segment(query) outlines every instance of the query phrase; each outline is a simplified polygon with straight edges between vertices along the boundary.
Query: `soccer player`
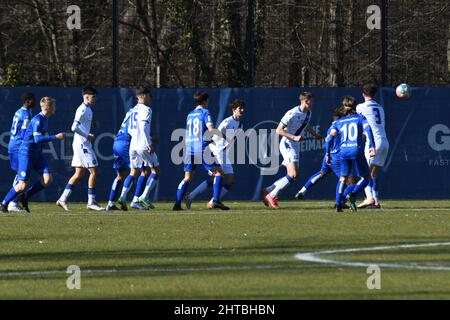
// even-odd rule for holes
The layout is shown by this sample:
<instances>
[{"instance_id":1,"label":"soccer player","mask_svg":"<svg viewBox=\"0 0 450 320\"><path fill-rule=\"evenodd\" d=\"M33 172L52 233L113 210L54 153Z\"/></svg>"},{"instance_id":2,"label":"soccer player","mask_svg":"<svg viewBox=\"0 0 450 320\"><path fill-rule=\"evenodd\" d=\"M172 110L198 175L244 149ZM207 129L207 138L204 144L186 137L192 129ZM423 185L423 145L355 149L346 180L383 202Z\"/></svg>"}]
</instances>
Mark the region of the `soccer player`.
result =
<instances>
[{"instance_id":1,"label":"soccer player","mask_svg":"<svg viewBox=\"0 0 450 320\"><path fill-rule=\"evenodd\" d=\"M129 133L129 127L131 116L133 112L133 108L131 108L126 114L119 130L115 138L113 146L114 161L113 166L117 173L117 175L112 185L108 204L105 210L110 211L119 210L115 203L119 196L122 189L123 183L127 175L127 171L130 165L129 149L130 147L131 136ZM123 210L127 210L126 205L121 208Z\"/></svg>"},{"instance_id":2,"label":"soccer player","mask_svg":"<svg viewBox=\"0 0 450 320\"><path fill-rule=\"evenodd\" d=\"M125 180L121 195L118 202L124 210L126 207L126 196L135 178L140 174L137 184L134 197L131 204L131 208L139 210L145 210L154 207L152 203L146 199L149 193L148 188L146 194L144 188L146 185L146 180L150 173L155 173L150 177L148 182L156 181L159 174L159 163L155 152L155 148L152 144L152 139L150 134L151 130L152 107L152 97L149 89L144 88L136 89L136 95L138 102L132 112L128 131L131 137L129 152L130 162L130 174ZM141 195L145 197L138 199Z\"/></svg>"},{"instance_id":3,"label":"soccer player","mask_svg":"<svg viewBox=\"0 0 450 320\"><path fill-rule=\"evenodd\" d=\"M89 170L88 188L88 199L87 210L101 211L105 209L96 202L95 189L96 182L99 176L100 172L97 159L91 143L95 139L95 135L90 132L92 125L92 119L93 115L92 108L95 105L97 92L95 88L91 87L86 87L82 89L83 103L77 108L74 120L71 129L74 133L74 137L72 146L73 150L73 154L72 165L75 169L75 173L69 180L64 191L56 203L58 206L62 207L65 211L69 211L67 201L70 196L75 185L81 181L85 174L86 170ZM96 122L93 127L97 127L100 125Z\"/></svg>"},{"instance_id":4,"label":"soccer player","mask_svg":"<svg viewBox=\"0 0 450 320\"><path fill-rule=\"evenodd\" d=\"M205 138L205 133L222 135L214 127L212 119L208 110L208 94L200 91L195 93L194 97L195 105L195 109L188 114L187 118L185 148L184 169L185 174L184 178L179 184L177 191L176 201L173 207L173 211L177 211L182 210L181 206L181 202L184 197L188 187L194 176L197 164L202 164L206 171L210 171L214 177L213 188L213 200L212 209L229 210L229 207L225 206L220 200L220 195L223 183L223 172L220 166L215 163L215 158L212 154L208 146L210 142Z\"/></svg>"},{"instance_id":5,"label":"soccer player","mask_svg":"<svg viewBox=\"0 0 450 320\"><path fill-rule=\"evenodd\" d=\"M370 157L369 150L368 140L366 140L365 155L368 162L372 179L368 186L365 188L366 196L366 200L357 207L362 208L381 209L381 206L379 202L378 185L377 173L380 167L384 166L389 150L389 144L385 130L385 115L383 106L373 100L377 91L377 85L370 83L363 86L363 95L365 102L356 106L356 110L358 113L363 115L367 120L372 130L375 142L376 155Z\"/></svg>"},{"instance_id":6,"label":"soccer player","mask_svg":"<svg viewBox=\"0 0 450 320\"><path fill-rule=\"evenodd\" d=\"M277 134L282 136L280 143L280 151L283 157L283 164L287 170L287 175L278 180L268 187L262 189L263 199L264 204L273 208L278 209L278 196L279 192L295 181L298 175L299 165L300 141L304 140L301 135L304 130L306 130L317 139L322 139L322 136L309 126L309 122L311 118L314 99L314 95L309 92L302 92L299 97L300 101L300 105L293 108L286 113L281 120L276 130Z\"/></svg>"},{"instance_id":7,"label":"soccer player","mask_svg":"<svg viewBox=\"0 0 450 320\"><path fill-rule=\"evenodd\" d=\"M8 203L21 193L22 199L22 204L25 210L29 212L28 203L28 199L35 194L48 187L52 181L52 176L48 165L42 153L42 143L57 140L65 139L66 133L59 133L55 135L48 136L48 118L54 114L56 109L55 100L50 97L43 97L40 102L41 112L32 119L24 134L23 139L18 152L18 177L19 183L12 187L2 202L2 212L8 212ZM29 187L29 179L31 172L32 168L41 175L41 179Z\"/></svg>"},{"instance_id":8,"label":"soccer player","mask_svg":"<svg viewBox=\"0 0 450 320\"><path fill-rule=\"evenodd\" d=\"M221 122L218 128L222 135L223 136L214 135L212 140L215 142L209 145L209 146L221 167L224 173L225 180L221 191L220 198L222 199L229 191L234 183L234 171L230 159L230 147L233 143L235 138L239 131L243 129L243 126L241 120L244 114L245 102L236 98L230 105L232 115ZM190 193L186 193L185 202L188 209L190 209L192 200L193 200L200 194L213 185L213 179L205 179L199 186ZM212 208L213 202L212 198L207 205L208 208Z\"/></svg>"},{"instance_id":9,"label":"soccer player","mask_svg":"<svg viewBox=\"0 0 450 320\"><path fill-rule=\"evenodd\" d=\"M307 182L295 195L295 199L300 200L304 199L306 192L313 186L332 171L333 171L339 179L340 175L340 167L339 148L339 144L336 139L331 148L331 156L332 158L331 165L327 165L327 158L325 153L324 155L321 170L310 177ZM342 117L342 107L352 108L353 109L355 108L357 103L355 98L351 96L345 96L342 102L342 106L333 110L333 123ZM331 130L331 125L327 132L327 137Z\"/></svg>"},{"instance_id":10,"label":"soccer player","mask_svg":"<svg viewBox=\"0 0 450 320\"><path fill-rule=\"evenodd\" d=\"M361 178L353 188L348 192L347 199L350 200L350 207L353 211L357 210L355 199L356 194L367 186L371 179L368 165L364 155L364 133L366 133L369 143L369 152L371 156L375 156L376 152L372 130L370 126L363 116L359 115L352 108L346 108L346 116L336 121L332 126L329 135L327 136L325 146L327 158L327 163L331 164L331 148L335 139L339 138L340 152L340 177L336 189L336 212L342 212L344 200L343 198L345 183L352 169L355 171L357 176Z\"/></svg>"},{"instance_id":11,"label":"soccer player","mask_svg":"<svg viewBox=\"0 0 450 320\"><path fill-rule=\"evenodd\" d=\"M11 169L17 172L18 170L18 157L19 149L23 139L25 132L27 128L30 123L32 116L32 109L35 105L35 95L32 93L23 93L22 98L23 106L15 112L12 123L10 133L10 140L8 146L8 151L10 162ZM20 212L25 211L18 204L18 199L16 198L9 203L8 210L10 212ZM12 185L15 186L19 182L17 174Z\"/></svg>"}]
</instances>

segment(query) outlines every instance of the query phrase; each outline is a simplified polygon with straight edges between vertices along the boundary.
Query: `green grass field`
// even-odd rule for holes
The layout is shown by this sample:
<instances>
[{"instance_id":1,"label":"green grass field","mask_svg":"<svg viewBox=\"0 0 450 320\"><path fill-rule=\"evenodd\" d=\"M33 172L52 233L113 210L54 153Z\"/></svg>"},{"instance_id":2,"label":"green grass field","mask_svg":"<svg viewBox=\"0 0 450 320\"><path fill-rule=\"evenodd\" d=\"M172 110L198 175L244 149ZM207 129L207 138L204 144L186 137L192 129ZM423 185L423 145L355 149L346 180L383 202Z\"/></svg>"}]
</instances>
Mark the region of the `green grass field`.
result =
<instances>
[{"instance_id":1,"label":"green grass field","mask_svg":"<svg viewBox=\"0 0 450 320\"><path fill-rule=\"evenodd\" d=\"M172 203L157 203L157 209L151 211L105 212L97 213L87 212L83 203L71 203L71 213L63 212L53 204L30 203L31 214L0 214L0 299L110 299L114 298L137 299L450 299L450 245L406 248L391 248L375 251L339 252L318 257L348 262L363 262L379 264L402 264L396 267L381 267L381 290L368 290L366 283L369 276L366 267L326 264L296 260L295 254L316 251L403 244L450 242L450 201L383 201L383 211L360 210L356 213L335 214L332 208L332 201L280 201L283 209L275 211L266 209L260 202L227 202L233 208L230 212L206 210L203 203L193 203L193 210L174 214L171 210ZM81 269L81 290L69 290L66 286L68 265L78 265Z\"/></svg>"}]
</instances>

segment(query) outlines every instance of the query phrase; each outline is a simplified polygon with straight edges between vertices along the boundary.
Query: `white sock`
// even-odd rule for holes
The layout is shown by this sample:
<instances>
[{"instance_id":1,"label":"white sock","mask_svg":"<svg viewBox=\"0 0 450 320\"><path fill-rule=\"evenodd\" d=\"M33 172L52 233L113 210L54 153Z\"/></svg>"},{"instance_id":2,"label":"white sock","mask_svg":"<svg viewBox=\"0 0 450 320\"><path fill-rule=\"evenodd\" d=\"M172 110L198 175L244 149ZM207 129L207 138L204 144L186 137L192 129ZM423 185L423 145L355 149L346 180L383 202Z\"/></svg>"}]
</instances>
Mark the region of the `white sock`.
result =
<instances>
[{"instance_id":1,"label":"white sock","mask_svg":"<svg viewBox=\"0 0 450 320\"><path fill-rule=\"evenodd\" d=\"M208 182L205 180L199 185L189 194L189 198L192 200L194 199L200 194L204 192L208 189Z\"/></svg>"},{"instance_id":2,"label":"white sock","mask_svg":"<svg viewBox=\"0 0 450 320\"><path fill-rule=\"evenodd\" d=\"M366 195L366 199L369 200L373 198L372 189L372 187L368 186L364 189Z\"/></svg>"},{"instance_id":3,"label":"white sock","mask_svg":"<svg viewBox=\"0 0 450 320\"><path fill-rule=\"evenodd\" d=\"M275 187L270 193L270 194L272 197L276 197L280 191L287 187L291 182L288 178L289 177L285 176L274 183Z\"/></svg>"},{"instance_id":4,"label":"white sock","mask_svg":"<svg viewBox=\"0 0 450 320\"><path fill-rule=\"evenodd\" d=\"M305 194L307 191L307 189L303 186L301 190L300 189L300 193Z\"/></svg>"},{"instance_id":5,"label":"white sock","mask_svg":"<svg viewBox=\"0 0 450 320\"><path fill-rule=\"evenodd\" d=\"M88 194L88 204L90 205L95 203L96 202L95 195L96 194Z\"/></svg>"},{"instance_id":6,"label":"white sock","mask_svg":"<svg viewBox=\"0 0 450 320\"><path fill-rule=\"evenodd\" d=\"M109 205L110 207L115 205L115 202L113 201L109 201L108 203L108 207Z\"/></svg>"},{"instance_id":7,"label":"white sock","mask_svg":"<svg viewBox=\"0 0 450 320\"><path fill-rule=\"evenodd\" d=\"M134 196L132 202L139 202L138 197L136 196Z\"/></svg>"},{"instance_id":8,"label":"white sock","mask_svg":"<svg viewBox=\"0 0 450 320\"><path fill-rule=\"evenodd\" d=\"M372 195L374 199L375 205L377 205L379 200L378 197L378 191L372 190Z\"/></svg>"},{"instance_id":9,"label":"white sock","mask_svg":"<svg viewBox=\"0 0 450 320\"><path fill-rule=\"evenodd\" d=\"M62 194L59 199L59 200L63 202L67 202L67 200L71 194L72 192L72 190L70 189L64 189L63 193Z\"/></svg>"}]
</instances>

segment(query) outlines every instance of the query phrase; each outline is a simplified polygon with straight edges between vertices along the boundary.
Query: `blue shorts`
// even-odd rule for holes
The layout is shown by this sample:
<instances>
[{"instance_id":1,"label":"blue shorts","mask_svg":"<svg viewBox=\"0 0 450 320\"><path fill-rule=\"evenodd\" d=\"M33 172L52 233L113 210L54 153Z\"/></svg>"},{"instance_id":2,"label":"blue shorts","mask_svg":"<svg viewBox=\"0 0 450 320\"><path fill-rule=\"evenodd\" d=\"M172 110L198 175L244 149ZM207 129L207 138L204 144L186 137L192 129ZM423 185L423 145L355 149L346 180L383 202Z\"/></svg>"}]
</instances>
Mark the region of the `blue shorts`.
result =
<instances>
[{"instance_id":1,"label":"blue shorts","mask_svg":"<svg viewBox=\"0 0 450 320\"><path fill-rule=\"evenodd\" d=\"M365 177L370 176L370 172L369 167L367 161L364 157L358 157L355 159L341 159L341 165L340 176L347 177L355 173L357 177Z\"/></svg>"},{"instance_id":2,"label":"blue shorts","mask_svg":"<svg viewBox=\"0 0 450 320\"><path fill-rule=\"evenodd\" d=\"M18 170L18 157L19 159L18 150L17 152L11 153L9 153L9 156L11 169L17 172Z\"/></svg>"},{"instance_id":3,"label":"blue shorts","mask_svg":"<svg viewBox=\"0 0 450 320\"><path fill-rule=\"evenodd\" d=\"M336 175L339 179L340 169L340 158L338 157L332 157L331 160L331 165L328 165L326 161L326 155L323 159L321 170L321 171L324 175L328 174L331 169Z\"/></svg>"},{"instance_id":4,"label":"blue shorts","mask_svg":"<svg viewBox=\"0 0 450 320\"><path fill-rule=\"evenodd\" d=\"M127 169L130 167L130 157L129 152L130 142L126 140L115 140L113 147L114 158L113 167L115 170L120 171Z\"/></svg>"},{"instance_id":5,"label":"blue shorts","mask_svg":"<svg viewBox=\"0 0 450 320\"><path fill-rule=\"evenodd\" d=\"M50 173L50 169L47 163L42 154L34 155L19 154L18 161L18 181L28 181L30 177L31 171L33 169L41 175L46 173Z\"/></svg>"},{"instance_id":6,"label":"blue shorts","mask_svg":"<svg viewBox=\"0 0 450 320\"><path fill-rule=\"evenodd\" d=\"M184 160L184 171L187 172L191 172L195 171L196 167L198 164L202 164L205 170L207 171L211 171L221 167L220 166L214 156L210 151L210 158L209 156L206 160L204 157L202 152L202 154L198 154L186 155L186 156Z\"/></svg>"}]
</instances>

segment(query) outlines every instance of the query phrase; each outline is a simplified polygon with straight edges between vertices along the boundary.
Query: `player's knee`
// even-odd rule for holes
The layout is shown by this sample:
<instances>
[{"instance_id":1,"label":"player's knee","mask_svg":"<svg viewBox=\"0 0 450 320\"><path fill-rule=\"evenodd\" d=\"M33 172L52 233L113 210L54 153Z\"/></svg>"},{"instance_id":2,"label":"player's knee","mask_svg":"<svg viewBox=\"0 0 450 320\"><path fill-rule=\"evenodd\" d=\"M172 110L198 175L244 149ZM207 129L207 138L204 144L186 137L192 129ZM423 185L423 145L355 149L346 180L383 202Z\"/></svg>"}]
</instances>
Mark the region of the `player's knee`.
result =
<instances>
[{"instance_id":1,"label":"player's knee","mask_svg":"<svg viewBox=\"0 0 450 320\"><path fill-rule=\"evenodd\" d=\"M41 181L42 186L45 188L49 187L52 183L53 180L51 175L47 175L43 176L43 177Z\"/></svg>"},{"instance_id":2,"label":"player's knee","mask_svg":"<svg viewBox=\"0 0 450 320\"><path fill-rule=\"evenodd\" d=\"M26 190L27 186L27 182L25 181L19 181L19 182L14 188L16 192L24 192Z\"/></svg>"}]
</instances>

